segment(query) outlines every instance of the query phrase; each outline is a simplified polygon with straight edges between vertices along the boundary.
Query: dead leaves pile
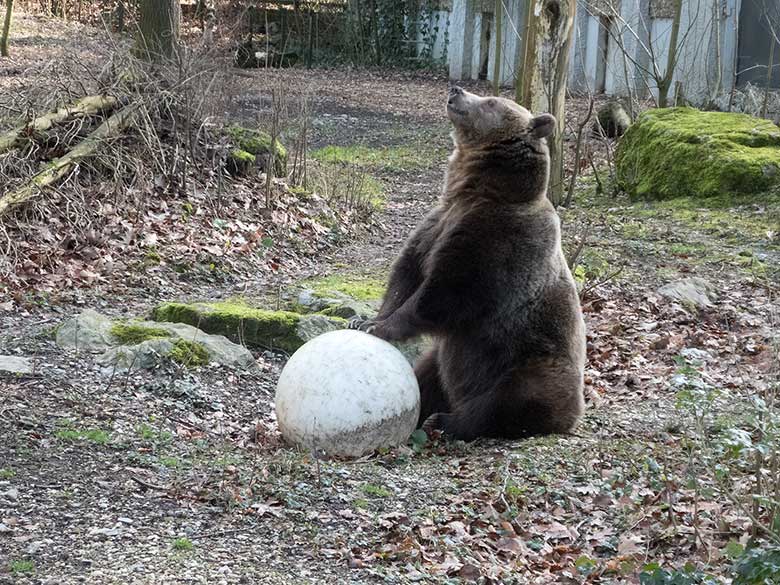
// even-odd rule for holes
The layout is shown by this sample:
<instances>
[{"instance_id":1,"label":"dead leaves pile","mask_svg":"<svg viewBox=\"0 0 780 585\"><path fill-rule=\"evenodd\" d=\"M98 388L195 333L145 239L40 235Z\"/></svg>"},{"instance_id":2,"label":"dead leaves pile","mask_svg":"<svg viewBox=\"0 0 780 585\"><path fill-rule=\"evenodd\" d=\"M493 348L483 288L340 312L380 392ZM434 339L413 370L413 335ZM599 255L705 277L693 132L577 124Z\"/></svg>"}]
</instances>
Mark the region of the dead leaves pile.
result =
<instances>
[{"instance_id":1,"label":"dead leaves pile","mask_svg":"<svg viewBox=\"0 0 780 585\"><path fill-rule=\"evenodd\" d=\"M155 186L147 189L131 187L118 196L104 188L96 188L75 207L72 197L62 192L52 194L43 207L44 212L12 223L7 230L9 253L0 258L0 289L22 292L33 287L37 292L52 293L75 287L91 286L97 283L120 289L129 282L157 277L163 283L162 272L175 272L185 277L215 279L230 275L241 278L311 263L314 255L331 247L335 240L348 239L368 225L371 219L353 209L332 207L316 194L298 195L289 189L285 181L276 179L272 183L271 207L267 209L264 176L228 182L222 196L215 195L219 190L200 185L188 190L186 196Z\"/></svg>"}]
</instances>

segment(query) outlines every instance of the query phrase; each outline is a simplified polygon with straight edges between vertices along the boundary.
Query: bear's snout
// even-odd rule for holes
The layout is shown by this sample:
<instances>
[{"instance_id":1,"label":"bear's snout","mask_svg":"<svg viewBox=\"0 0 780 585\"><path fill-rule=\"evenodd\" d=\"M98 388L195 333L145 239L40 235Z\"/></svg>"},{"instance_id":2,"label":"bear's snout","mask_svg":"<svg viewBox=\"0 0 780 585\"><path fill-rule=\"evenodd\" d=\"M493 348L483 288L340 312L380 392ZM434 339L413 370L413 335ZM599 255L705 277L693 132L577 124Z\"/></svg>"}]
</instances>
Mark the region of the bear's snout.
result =
<instances>
[{"instance_id":1,"label":"bear's snout","mask_svg":"<svg viewBox=\"0 0 780 585\"><path fill-rule=\"evenodd\" d=\"M454 99L458 96L462 95L465 91L463 89L457 86L454 86L450 87L448 95L449 95L448 103L453 103Z\"/></svg>"}]
</instances>

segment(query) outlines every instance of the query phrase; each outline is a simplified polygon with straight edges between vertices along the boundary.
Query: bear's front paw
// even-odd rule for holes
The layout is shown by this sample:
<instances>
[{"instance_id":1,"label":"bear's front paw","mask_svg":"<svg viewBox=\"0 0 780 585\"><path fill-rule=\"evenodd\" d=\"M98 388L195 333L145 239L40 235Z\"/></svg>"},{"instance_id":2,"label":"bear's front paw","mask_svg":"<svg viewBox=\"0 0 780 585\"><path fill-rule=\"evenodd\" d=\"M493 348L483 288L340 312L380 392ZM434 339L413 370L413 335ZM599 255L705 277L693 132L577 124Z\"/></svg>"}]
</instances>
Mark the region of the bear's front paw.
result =
<instances>
[{"instance_id":1,"label":"bear's front paw","mask_svg":"<svg viewBox=\"0 0 780 585\"><path fill-rule=\"evenodd\" d=\"M436 431L442 430L443 426L443 421L444 413L434 413L425 420L421 426L421 429L425 431L429 438L430 438L433 432Z\"/></svg>"},{"instance_id":2,"label":"bear's front paw","mask_svg":"<svg viewBox=\"0 0 780 585\"><path fill-rule=\"evenodd\" d=\"M353 330L357 330L362 331L371 334L376 324L375 320L367 319L363 319L359 317L353 317L348 323L348 329Z\"/></svg>"}]
</instances>

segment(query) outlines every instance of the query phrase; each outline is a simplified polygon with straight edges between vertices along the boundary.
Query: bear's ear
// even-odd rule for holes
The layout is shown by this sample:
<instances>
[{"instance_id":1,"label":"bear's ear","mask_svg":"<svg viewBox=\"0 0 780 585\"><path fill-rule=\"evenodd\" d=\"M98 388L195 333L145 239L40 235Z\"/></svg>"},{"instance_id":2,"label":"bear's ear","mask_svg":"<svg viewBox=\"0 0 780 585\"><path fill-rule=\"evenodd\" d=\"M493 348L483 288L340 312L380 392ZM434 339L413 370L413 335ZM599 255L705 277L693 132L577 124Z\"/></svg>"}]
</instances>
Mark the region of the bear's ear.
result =
<instances>
[{"instance_id":1,"label":"bear's ear","mask_svg":"<svg viewBox=\"0 0 780 585\"><path fill-rule=\"evenodd\" d=\"M532 135L538 138L542 138L552 134L556 126L556 119L550 114L544 113L532 118L530 125Z\"/></svg>"}]
</instances>

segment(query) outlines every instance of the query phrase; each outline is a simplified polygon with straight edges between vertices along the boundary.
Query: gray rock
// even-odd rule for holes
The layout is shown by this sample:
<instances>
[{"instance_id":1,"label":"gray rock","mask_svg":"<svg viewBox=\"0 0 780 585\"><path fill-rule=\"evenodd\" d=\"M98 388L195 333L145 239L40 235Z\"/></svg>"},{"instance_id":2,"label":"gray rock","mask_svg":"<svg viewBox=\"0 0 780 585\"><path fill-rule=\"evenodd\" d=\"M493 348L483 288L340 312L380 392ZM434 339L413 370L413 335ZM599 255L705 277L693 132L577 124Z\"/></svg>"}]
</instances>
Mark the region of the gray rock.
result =
<instances>
[{"instance_id":1,"label":"gray rock","mask_svg":"<svg viewBox=\"0 0 780 585\"><path fill-rule=\"evenodd\" d=\"M4 356L0 355L0 372L5 372L13 374L31 374L33 371L33 361L29 358L10 356Z\"/></svg>"},{"instance_id":2,"label":"gray rock","mask_svg":"<svg viewBox=\"0 0 780 585\"><path fill-rule=\"evenodd\" d=\"M68 320L61 324L56 333L56 342L61 348L82 350L92 352L103 352L117 344L110 332L112 325L112 320L91 309L85 309L81 314L74 318Z\"/></svg>"},{"instance_id":3,"label":"gray rock","mask_svg":"<svg viewBox=\"0 0 780 585\"><path fill-rule=\"evenodd\" d=\"M344 328L345 324L341 322L335 321L323 315L303 315L300 319L297 325L296 334L304 343L322 334Z\"/></svg>"},{"instance_id":4,"label":"gray rock","mask_svg":"<svg viewBox=\"0 0 780 585\"><path fill-rule=\"evenodd\" d=\"M18 489L14 488L7 489L7 491L0 493L0 499L3 499L7 501L14 502L18 501L19 493Z\"/></svg>"},{"instance_id":5,"label":"gray rock","mask_svg":"<svg viewBox=\"0 0 780 585\"><path fill-rule=\"evenodd\" d=\"M156 327L164 329L170 333L174 339L182 339L199 343L204 346L208 353L210 361L223 365L241 368L247 368L255 366L255 361L251 352L243 346L232 342L222 335L208 334L193 326L183 323L159 322L143 322L142 325L150 327Z\"/></svg>"},{"instance_id":6,"label":"gray rock","mask_svg":"<svg viewBox=\"0 0 780 585\"><path fill-rule=\"evenodd\" d=\"M328 296L320 296L312 289L305 289L299 293L297 300L297 309L305 313L321 312L326 315L346 319L358 317L364 319L373 318L377 312L375 303L360 301L354 299L345 294L334 291Z\"/></svg>"},{"instance_id":7,"label":"gray rock","mask_svg":"<svg viewBox=\"0 0 780 585\"><path fill-rule=\"evenodd\" d=\"M299 309L304 312L318 312L335 303L339 303L342 299L320 297L313 289L304 289L298 294L297 303Z\"/></svg>"},{"instance_id":8,"label":"gray rock","mask_svg":"<svg viewBox=\"0 0 780 585\"><path fill-rule=\"evenodd\" d=\"M117 536L121 534L121 530L114 528L91 528L88 533L88 536L92 537L103 538L107 538Z\"/></svg>"},{"instance_id":9,"label":"gray rock","mask_svg":"<svg viewBox=\"0 0 780 585\"><path fill-rule=\"evenodd\" d=\"M96 360L99 364L118 370L130 370L134 371L152 368L161 362L162 358L170 353L174 346L173 342L169 339L162 338L147 340L135 345L123 345L109 349Z\"/></svg>"},{"instance_id":10,"label":"gray rock","mask_svg":"<svg viewBox=\"0 0 780 585\"><path fill-rule=\"evenodd\" d=\"M376 309L367 303L350 299L339 301L331 304L322 310L323 314L334 317L337 317L349 320L353 318L370 319L374 317L377 313Z\"/></svg>"},{"instance_id":11,"label":"gray rock","mask_svg":"<svg viewBox=\"0 0 780 585\"><path fill-rule=\"evenodd\" d=\"M697 310L711 307L717 298L715 287L707 281L699 277L691 277L669 283L658 289L658 293L666 297L679 302L686 308L692 308Z\"/></svg>"}]
</instances>

